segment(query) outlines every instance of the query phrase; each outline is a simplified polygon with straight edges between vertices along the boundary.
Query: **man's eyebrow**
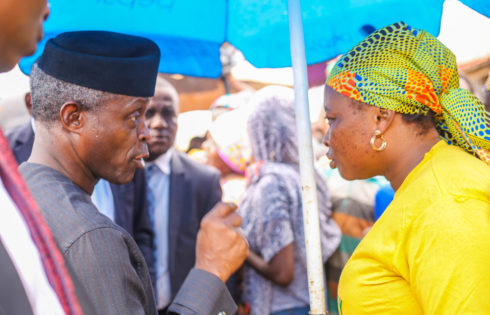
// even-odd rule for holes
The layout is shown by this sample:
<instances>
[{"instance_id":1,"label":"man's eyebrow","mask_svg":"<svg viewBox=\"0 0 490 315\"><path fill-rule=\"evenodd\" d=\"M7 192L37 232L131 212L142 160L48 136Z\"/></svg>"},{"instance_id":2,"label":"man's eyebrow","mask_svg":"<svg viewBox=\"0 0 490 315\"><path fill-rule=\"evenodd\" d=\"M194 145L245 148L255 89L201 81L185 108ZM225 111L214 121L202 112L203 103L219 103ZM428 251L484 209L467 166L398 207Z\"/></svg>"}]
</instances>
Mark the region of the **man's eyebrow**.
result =
<instances>
[{"instance_id":1,"label":"man's eyebrow","mask_svg":"<svg viewBox=\"0 0 490 315\"><path fill-rule=\"evenodd\" d=\"M127 103L126 104L127 107L134 107L141 106L148 102L148 99L144 98L136 98Z\"/></svg>"}]
</instances>

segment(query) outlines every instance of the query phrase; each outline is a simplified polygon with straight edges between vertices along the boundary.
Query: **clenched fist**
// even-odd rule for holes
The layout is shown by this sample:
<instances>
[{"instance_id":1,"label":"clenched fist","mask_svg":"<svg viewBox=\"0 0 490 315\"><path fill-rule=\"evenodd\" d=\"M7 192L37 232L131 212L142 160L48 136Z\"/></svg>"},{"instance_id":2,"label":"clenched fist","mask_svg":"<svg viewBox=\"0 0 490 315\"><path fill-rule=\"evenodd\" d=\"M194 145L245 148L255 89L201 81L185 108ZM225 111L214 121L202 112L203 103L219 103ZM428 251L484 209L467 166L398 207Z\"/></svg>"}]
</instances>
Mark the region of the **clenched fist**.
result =
<instances>
[{"instance_id":1,"label":"clenched fist","mask_svg":"<svg viewBox=\"0 0 490 315\"><path fill-rule=\"evenodd\" d=\"M220 202L202 219L200 229L197 236L196 251L196 268L207 271L215 275L225 283L230 275L240 267L248 255L249 251L248 243L242 234L240 228L242 219L239 214L234 211L238 208L234 204Z\"/></svg>"}]
</instances>

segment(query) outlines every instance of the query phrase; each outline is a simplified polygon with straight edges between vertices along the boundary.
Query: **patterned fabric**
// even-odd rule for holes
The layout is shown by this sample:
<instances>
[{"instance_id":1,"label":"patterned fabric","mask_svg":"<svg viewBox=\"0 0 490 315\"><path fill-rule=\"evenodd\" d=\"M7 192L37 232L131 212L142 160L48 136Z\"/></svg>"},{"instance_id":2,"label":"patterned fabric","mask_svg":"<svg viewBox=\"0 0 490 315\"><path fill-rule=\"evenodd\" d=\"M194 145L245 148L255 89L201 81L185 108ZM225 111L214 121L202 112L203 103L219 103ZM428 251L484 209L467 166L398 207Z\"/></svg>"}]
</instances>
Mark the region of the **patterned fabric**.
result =
<instances>
[{"instance_id":1,"label":"patterned fabric","mask_svg":"<svg viewBox=\"0 0 490 315\"><path fill-rule=\"evenodd\" d=\"M404 114L427 114L430 110L435 113L436 127L441 137L449 144L455 145L476 156L490 165L490 116L478 99L471 92L459 88L459 78L454 54L434 37L425 31L414 29L402 22L398 22L378 30L359 43L337 61L327 82L328 85L341 94L358 101Z\"/></svg>"},{"instance_id":2,"label":"patterned fabric","mask_svg":"<svg viewBox=\"0 0 490 315\"><path fill-rule=\"evenodd\" d=\"M7 140L0 128L0 177L4 184L6 189L22 215L29 229L32 239L39 251L47 277L57 296L63 309L66 314L82 314L82 310L75 294L74 286L66 268L64 260L54 240L50 230L43 218L37 205L31 195L26 185L17 169L17 164L11 151Z\"/></svg>"},{"instance_id":3,"label":"patterned fabric","mask_svg":"<svg viewBox=\"0 0 490 315\"><path fill-rule=\"evenodd\" d=\"M219 116L212 124L210 128L210 133L216 145L218 154L221 158L234 172L243 175L248 164L249 164L251 156L249 141L247 136L246 125L248 111L244 109L237 109L230 112L225 113Z\"/></svg>"},{"instance_id":4,"label":"patterned fabric","mask_svg":"<svg viewBox=\"0 0 490 315\"><path fill-rule=\"evenodd\" d=\"M250 267L245 266L244 287L244 301L250 303L251 314L269 314L277 311L309 305L306 268L306 255L301 197L301 181L299 171L299 160L295 125L294 96L293 90L283 87L266 87L256 93L252 101L252 111L248 119L248 131L254 160L258 162L247 169L249 184L239 210L243 218L242 227L252 250L262 256L268 263L281 249L293 242L294 266L294 278L291 284L286 287L277 286L257 273ZM340 241L340 229L330 217L330 198L324 181L317 172L316 178L323 259L327 259L337 247Z\"/></svg>"},{"instance_id":5,"label":"patterned fabric","mask_svg":"<svg viewBox=\"0 0 490 315\"><path fill-rule=\"evenodd\" d=\"M257 273L253 268L245 266L243 301L250 302L251 314L265 314L286 309L309 305L304 228L302 213L299 166L290 164L266 162L267 163L253 165L250 169L250 182L242 202L239 207L239 212L243 219L242 226L252 251L256 252L268 263L281 249L293 242L294 264L294 278L291 284L284 288L274 284ZM320 178L317 182L322 248L324 261L334 252L340 241L340 231L331 217L329 196L324 181Z\"/></svg>"}]
</instances>

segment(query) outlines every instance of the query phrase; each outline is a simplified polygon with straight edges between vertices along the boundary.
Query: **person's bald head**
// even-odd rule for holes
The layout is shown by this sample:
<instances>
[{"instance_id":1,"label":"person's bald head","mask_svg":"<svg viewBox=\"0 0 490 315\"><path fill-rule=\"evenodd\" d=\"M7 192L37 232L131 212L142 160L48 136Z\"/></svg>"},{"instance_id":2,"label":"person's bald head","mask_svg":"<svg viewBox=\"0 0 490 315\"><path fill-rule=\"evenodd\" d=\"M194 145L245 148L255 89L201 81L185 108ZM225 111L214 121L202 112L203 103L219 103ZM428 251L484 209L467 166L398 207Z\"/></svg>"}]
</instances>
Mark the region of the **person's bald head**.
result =
<instances>
[{"instance_id":1,"label":"person's bald head","mask_svg":"<svg viewBox=\"0 0 490 315\"><path fill-rule=\"evenodd\" d=\"M175 112L178 113L179 111L179 105L180 105L178 93L174 86L168 81L160 76L158 76L155 87L155 94L153 98L157 98L160 95L164 94L169 96L172 100L173 104L175 108Z\"/></svg>"},{"instance_id":2,"label":"person's bald head","mask_svg":"<svg viewBox=\"0 0 490 315\"><path fill-rule=\"evenodd\" d=\"M151 161L157 158L168 151L173 146L177 130L177 116L179 112L179 100L177 91L169 82L159 76L155 88L155 95L151 99L145 114L145 122L147 127L150 131L149 151L150 155L148 160Z\"/></svg>"}]
</instances>

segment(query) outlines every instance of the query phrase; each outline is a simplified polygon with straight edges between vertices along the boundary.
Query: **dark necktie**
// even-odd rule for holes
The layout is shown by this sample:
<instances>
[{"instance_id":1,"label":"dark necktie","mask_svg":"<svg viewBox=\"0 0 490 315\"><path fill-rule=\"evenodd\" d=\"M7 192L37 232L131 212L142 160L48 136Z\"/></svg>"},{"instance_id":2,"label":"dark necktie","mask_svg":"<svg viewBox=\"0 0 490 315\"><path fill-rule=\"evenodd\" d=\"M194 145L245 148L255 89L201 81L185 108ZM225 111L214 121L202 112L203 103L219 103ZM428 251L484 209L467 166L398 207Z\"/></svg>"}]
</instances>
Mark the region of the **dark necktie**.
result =
<instances>
[{"instance_id":1,"label":"dark necktie","mask_svg":"<svg viewBox=\"0 0 490 315\"><path fill-rule=\"evenodd\" d=\"M17 168L17 164L11 151L7 140L0 128L0 178L4 184L5 188L21 214L29 230L31 238L38 249L46 275L61 304L65 314L75 315L82 314L82 310L75 294L74 286L66 268L63 258L54 240L50 230L47 224L44 220L36 203L35 202Z\"/></svg>"},{"instance_id":2,"label":"dark necktie","mask_svg":"<svg viewBox=\"0 0 490 315\"><path fill-rule=\"evenodd\" d=\"M155 206L156 200L155 202L154 188L152 184L154 180L154 176L156 176L158 171L158 166L152 163L145 168L145 170L147 186L147 192L148 210L150 218L153 227L154 221L154 214Z\"/></svg>"}]
</instances>

